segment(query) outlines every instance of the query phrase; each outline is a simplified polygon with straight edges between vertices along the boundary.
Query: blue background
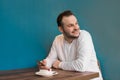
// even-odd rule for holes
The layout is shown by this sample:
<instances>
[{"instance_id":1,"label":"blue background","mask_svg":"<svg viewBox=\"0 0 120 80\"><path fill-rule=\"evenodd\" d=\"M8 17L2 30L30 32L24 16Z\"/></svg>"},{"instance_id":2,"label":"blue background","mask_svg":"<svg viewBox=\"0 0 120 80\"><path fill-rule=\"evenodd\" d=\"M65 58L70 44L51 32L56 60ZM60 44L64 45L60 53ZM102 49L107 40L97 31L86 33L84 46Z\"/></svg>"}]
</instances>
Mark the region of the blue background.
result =
<instances>
[{"instance_id":1,"label":"blue background","mask_svg":"<svg viewBox=\"0 0 120 80\"><path fill-rule=\"evenodd\" d=\"M61 34L58 30L56 22L56 18L61 11L68 10L68 9L73 11L77 17L82 30L83 29L85 29L89 31L91 33L96 51L97 52L97 56L100 62L103 76L105 80L119 80L120 78L120 69L119 71L120 65L119 59L120 55L120 41L120 36L119 38L120 30L120 4L119 6L120 1L118 0L68 0L17 0L0 0L0 70L9 70L26 68L35 67L38 60L41 60L46 57L48 53L53 40L56 35Z\"/></svg>"}]
</instances>

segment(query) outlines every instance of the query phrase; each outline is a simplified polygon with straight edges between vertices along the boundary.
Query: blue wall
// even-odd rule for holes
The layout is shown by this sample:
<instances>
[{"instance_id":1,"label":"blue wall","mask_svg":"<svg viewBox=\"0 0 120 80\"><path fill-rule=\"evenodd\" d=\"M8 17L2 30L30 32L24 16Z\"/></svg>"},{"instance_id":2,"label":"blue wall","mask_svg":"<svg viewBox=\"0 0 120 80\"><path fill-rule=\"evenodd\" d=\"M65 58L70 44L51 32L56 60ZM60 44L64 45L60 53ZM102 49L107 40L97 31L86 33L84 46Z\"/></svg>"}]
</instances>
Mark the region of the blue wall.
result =
<instances>
[{"instance_id":1,"label":"blue wall","mask_svg":"<svg viewBox=\"0 0 120 80\"><path fill-rule=\"evenodd\" d=\"M69 0L38 0L0 0L0 70L8 70L25 68L34 67L36 66L36 61L41 60L46 57L48 53L53 40L55 36L59 34L59 32L57 28L56 19L57 15L62 11L68 9L72 10L76 15L79 20L80 25L81 29L85 29L89 31L92 35L97 55L101 64L102 73L105 80L119 80L120 78L119 73L120 75L120 69L119 71L120 65L119 59L120 55L120 48L119 50L120 40L119 33L120 27L120 4L119 6L120 1L118 0L81 0L77 1Z\"/></svg>"}]
</instances>

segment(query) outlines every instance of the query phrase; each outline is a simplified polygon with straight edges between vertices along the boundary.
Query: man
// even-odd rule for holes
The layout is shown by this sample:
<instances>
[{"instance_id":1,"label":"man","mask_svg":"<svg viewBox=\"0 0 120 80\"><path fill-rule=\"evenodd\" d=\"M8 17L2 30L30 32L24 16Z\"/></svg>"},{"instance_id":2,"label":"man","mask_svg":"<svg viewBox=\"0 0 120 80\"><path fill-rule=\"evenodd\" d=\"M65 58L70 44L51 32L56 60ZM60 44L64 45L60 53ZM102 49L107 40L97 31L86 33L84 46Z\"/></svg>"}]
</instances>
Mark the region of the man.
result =
<instances>
[{"instance_id":1,"label":"man","mask_svg":"<svg viewBox=\"0 0 120 80\"><path fill-rule=\"evenodd\" d=\"M82 72L87 71L99 72L100 77L93 79L94 80L102 80L102 78L100 70L98 65L97 62L96 54L94 48L91 36L88 32L84 30L80 30L77 19L71 11L64 11L58 16L57 21L58 26L59 30L62 34L57 36L54 41L49 54L48 57L39 63L39 67L44 69L48 69L48 70L52 67L65 70L74 71L78 71Z\"/></svg>"}]
</instances>

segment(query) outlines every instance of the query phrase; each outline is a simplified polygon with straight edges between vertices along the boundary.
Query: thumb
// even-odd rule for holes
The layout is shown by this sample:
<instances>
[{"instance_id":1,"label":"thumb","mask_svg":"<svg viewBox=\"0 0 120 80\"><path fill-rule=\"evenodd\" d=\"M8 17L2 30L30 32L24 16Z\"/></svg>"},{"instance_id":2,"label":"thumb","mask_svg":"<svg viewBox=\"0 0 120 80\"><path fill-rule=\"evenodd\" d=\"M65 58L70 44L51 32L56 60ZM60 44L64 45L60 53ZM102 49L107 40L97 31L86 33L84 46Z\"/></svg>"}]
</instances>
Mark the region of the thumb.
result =
<instances>
[{"instance_id":1,"label":"thumb","mask_svg":"<svg viewBox=\"0 0 120 80\"><path fill-rule=\"evenodd\" d=\"M44 66L45 65L46 67L47 62L45 58L42 62Z\"/></svg>"}]
</instances>

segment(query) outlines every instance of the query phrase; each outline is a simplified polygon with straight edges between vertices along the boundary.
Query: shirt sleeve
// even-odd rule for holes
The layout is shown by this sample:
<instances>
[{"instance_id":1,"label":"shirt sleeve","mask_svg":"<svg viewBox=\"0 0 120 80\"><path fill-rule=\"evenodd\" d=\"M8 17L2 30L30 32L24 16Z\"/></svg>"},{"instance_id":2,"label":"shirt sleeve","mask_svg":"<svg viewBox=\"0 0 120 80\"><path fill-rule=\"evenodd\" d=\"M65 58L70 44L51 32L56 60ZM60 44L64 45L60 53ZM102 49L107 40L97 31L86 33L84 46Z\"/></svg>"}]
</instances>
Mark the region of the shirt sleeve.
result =
<instances>
[{"instance_id":1,"label":"shirt sleeve","mask_svg":"<svg viewBox=\"0 0 120 80\"><path fill-rule=\"evenodd\" d=\"M78 43L77 48L77 59L70 62L68 62L64 61L59 64L59 68L63 69L64 70L79 71L83 72L87 70L86 69L88 66L89 60L90 62L91 54L93 54L94 50L94 48L91 36L88 32L83 32L85 33L81 33L79 38L78 41L77 45Z\"/></svg>"},{"instance_id":2,"label":"shirt sleeve","mask_svg":"<svg viewBox=\"0 0 120 80\"><path fill-rule=\"evenodd\" d=\"M47 66L48 67L52 67L53 62L56 60L57 60L57 55L55 47L56 45L55 46L56 42L54 39L52 46L48 55L46 59L47 63L46 67Z\"/></svg>"}]
</instances>

